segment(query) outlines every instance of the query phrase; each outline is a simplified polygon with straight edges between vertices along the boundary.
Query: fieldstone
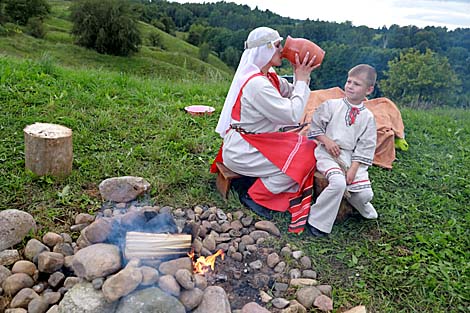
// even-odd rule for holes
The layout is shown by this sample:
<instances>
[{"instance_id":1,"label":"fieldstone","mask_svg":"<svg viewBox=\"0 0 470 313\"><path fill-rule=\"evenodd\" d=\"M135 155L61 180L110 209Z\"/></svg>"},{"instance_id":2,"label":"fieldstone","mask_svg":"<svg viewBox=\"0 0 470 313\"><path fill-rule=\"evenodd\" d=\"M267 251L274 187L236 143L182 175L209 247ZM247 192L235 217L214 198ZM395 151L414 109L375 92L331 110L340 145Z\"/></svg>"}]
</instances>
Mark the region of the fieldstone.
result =
<instances>
[{"instance_id":1,"label":"fieldstone","mask_svg":"<svg viewBox=\"0 0 470 313\"><path fill-rule=\"evenodd\" d=\"M295 268L294 268L289 271L289 275L291 279L297 279L301 277L301 271L299 269Z\"/></svg>"},{"instance_id":2,"label":"fieldstone","mask_svg":"<svg viewBox=\"0 0 470 313\"><path fill-rule=\"evenodd\" d=\"M307 309L295 300L291 300L290 303L289 307L286 308L281 311L281 313L307 313Z\"/></svg>"},{"instance_id":3,"label":"fieldstone","mask_svg":"<svg viewBox=\"0 0 470 313\"><path fill-rule=\"evenodd\" d=\"M63 237L56 233L52 232L48 232L43 236L42 241L42 242L51 248L55 246L55 245L64 241Z\"/></svg>"},{"instance_id":4,"label":"fieldstone","mask_svg":"<svg viewBox=\"0 0 470 313\"><path fill-rule=\"evenodd\" d=\"M48 310L49 306L49 305L43 298L39 297L40 298L36 298L30 301L28 305L28 313L44 313Z\"/></svg>"},{"instance_id":5,"label":"fieldstone","mask_svg":"<svg viewBox=\"0 0 470 313\"><path fill-rule=\"evenodd\" d=\"M333 310L333 303L332 299L324 295L321 295L317 297L314 302L314 306L321 310L321 311L328 312Z\"/></svg>"},{"instance_id":6,"label":"fieldstone","mask_svg":"<svg viewBox=\"0 0 470 313\"><path fill-rule=\"evenodd\" d=\"M251 225L253 221L253 217L248 215L249 216L243 217L242 217L240 221L241 221L242 225L245 227L247 227Z\"/></svg>"},{"instance_id":7,"label":"fieldstone","mask_svg":"<svg viewBox=\"0 0 470 313\"><path fill-rule=\"evenodd\" d=\"M205 290L208 285L208 283L206 277L204 275L196 274L194 275L195 281L195 288L198 288L202 290Z\"/></svg>"},{"instance_id":8,"label":"fieldstone","mask_svg":"<svg viewBox=\"0 0 470 313\"><path fill-rule=\"evenodd\" d=\"M101 243L89 246L78 251L74 256L72 264L75 274L79 277L83 277L90 281L96 278L107 276L116 272L121 268L121 260L120 251L118 247L114 245Z\"/></svg>"},{"instance_id":9,"label":"fieldstone","mask_svg":"<svg viewBox=\"0 0 470 313\"><path fill-rule=\"evenodd\" d=\"M306 269L311 269L312 265L311 259L307 256L302 256L300 259L301 268Z\"/></svg>"},{"instance_id":10,"label":"fieldstone","mask_svg":"<svg viewBox=\"0 0 470 313\"><path fill-rule=\"evenodd\" d=\"M32 278L28 275L24 273L17 273L9 276L3 281L2 286L3 289L5 294L13 296L14 295L19 291L24 288L31 288L34 284L34 282Z\"/></svg>"},{"instance_id":11,"label":"fieldstone","mask_svg":"<svg viewBox=\"0 0 470 313\"><path fill-rule=\"evenodd\" d=\"M332 286L328 285L319 285L315 287L320 290L321 293L329 297L333 296L332 295Z\"/></svg>"},{"instance_id":12,"label":"fieldstone","mask_svg":"<svg viewBox=\"0 0 470 313\"><path fill-rule=\"evenodd\" d=\"M32 287L32 288L35 292L39 294L43 292L48 286L49 285L45 282L39 282Z\"/></svg>"},{"instance_id":13,"label":"fieldstone","mask_svg":"<svg viewBox=\"0 0 470 313\"><path fill-rule=\"evenodd\" d=\"M93 244L96 243L101 243L106 241L109 237L112 232L114 220L111 218L101 218L89 225L81 231L81 236L89 242Z\"/></svg>"},{"instance_id":14,"label":"fieldstone","mask_svg":"<svg viewBox=\"0 0 470 313\"><path fill-rule=\"evenodd\" d=\"M57 288L65 279L65 275L61 272L53 272L55 273L51 274L48 280L48 284L53 288Z\"/></svg>"},{"instance_id":15,"label":"fieldstone","mask_svg":"<svg viewBox=\"0 0 470 313\"><path fill-rule=\"evenodd\" d=\"M95 219L95 216L92 215L87 213L80 213L75 216L75 224L88 224L92 223Z\"/></svg>"},{"instance_id":16,"label":"fieldstone","mask_svg":"<svg viewBox=\"0 0 470 313\"><path fill-rule=\"evenodd\" d=\"M38 267L39 271L47 273L52 273L61 269L64 263L64 257L62 254L54 252L43 252L38 255Z\"/></svg>"},{"instance_id":17,"label":"fieldstone","mask_svg":"<svg viewBox=\"0 0 470 313\"><path fill-rule=\"evenodd\" d=\"M273 298L273 297L269 295L269 294L262 290L260 290L259 293L260 298L263 303L269 303Z\"/></svg>"},{"instance_id":18,"label":"fieldstone","mask_svg":"<svg viewBox=\"0 0 470 313\"><path fill-rule=\"evenodd\" d=\"M108 302L101 291L95 290L91 284L87 282L83 282L76 285L65 294L62 300L59 304L58 313L114 313L116 308L117 302Z\"/></svg>"},{"instance_id":19,"label":"fieldstone","mask_svg":"<svg viewBox=\"0 0 470 313\"><path fill-rule=\"evenodd\" d=\"M59 306L57 304L55 305L54 305L51 307L49 309L46 313L56 313L60 312L58 310Z\"/></svg>"},{"instance_id":20,"label":"fieldstone","mask_svg":"<svg viewBox=\"0 0 470 313\"><path fill-rule=\"evenodd\" d=\"M0 286L1 286L3 282L6 278L12 274L10 270L6 267L2 265L0 265Z\"/></svg>"},{"instance_id":21,"label":"fieldstone","mask_svg":"<svg viewBox=\"0 0 470 313\"><path fill-rule=\"evenodd\" d=\"M205 237L202 243L203 243L203 247L204 247L210 251L214 251L216 247L216 242L215 238L213 234L209 234L209 235Z\"/></svg>"},{"instance_id":22,"label":"fieldstone","mask_svg":"<svg viewBox=\"0 0 470 313\"><path fill-rule=\"evenodd\" d=\"M60 292L56 292L50 291L49 292L45 292L42 294L42 298L50 305L52 305L57 303L60 301L61 297L62 296Z\"/></svg>"},{"instance_id":23,"label":"fieldstone","mask_svg":"<svg viewBox=\"0 0 470 313\"><path fill-rule=\"evenodd\" d=\"M158 270L162 274L175 275L176 271L179 269L186 269L190 271L194 270L193 269L193 266L191 258L187 257L182 257L184 258L180 258L164 262L161 263Z\"/></svg>"},{"instance_id":24,"label":"fieldstone","mask_svg":"<svg viewBox=\"0 0 470 313\"><path fill-rule=\"evenodd\" d=\"M71 256L74 254L74 250L71 244L62 242L57 244L53 247L53 252L59 253L65 256Z\"/></svg>"},{"instance_id":25,"label":"fieldstone","mask_svg":"<svg viewBox=\"0 0 470 313\"><path fill-rule=\"evenodd\" d=\"M4 251L0 251L0 265L8 266L9 265L13 264L21 259L18 250L2 250Z\"/></svg>"},{"instance_id":26,"label":"fieldstone","mask_svg":"<svg viewBox=\"0 0 470 313\"><path fill-rule=\"evenodd\" d=\"M204 293L201 289L197 288L194 288L190 290L185 290L180 293L179 299L181 302L185 307L187 311L190 311L197 307L201 302L203 297Z\"/></svg>"},{"instance_id":27,"label":"fieldstone","mask_svg":"<svg viewBox=\"0 0 470 313\"><path fill-rule=\"evenodd\" d=\"M302 276L303 278L307 278L316 279L317 277L317 272L312 270L305 270L303 271L302 272Z\"/></svg>"},{"instance_id":28,"label":"fieldstone","mask_svg":"<svg viewBox=\"0 0 470 313\"><path fill-rule=\"evenodd\" d=\"M274 223L270 221L266 221L262 220L264 221L259 221L254 224L256 225L254 225L256 229L267 231L269 233L275 236L280 237L281 233L280 231Z\"/></svg>"},{"instance_id":29,"label":"fieldstone","mask_svg":"<svg viewBox=\"0 0 470 313\"><path fill-rule=\"evenodd\" d=\"M285 258L290 257L292 254L292 252L290 248L286 246L282 248L280 252L281 256Z\"/></svg>"},{"instance_id":30,"label":"fieldstone","mask_svg":"<svg viewBox=\"0 0 470 313\"><path fill-rule=\"evenodd\" d=\"M264 308L255 302L251 302L246 304L242 307L241 313L270 313L270 311Z\"/></svg>"},{"instance_id":31,"label":"fieldstone","mask_svg":"<svg viewBox=\"0 0 470 313\"><path fill-rule=\"evenodd\" d=\"M129 202L136 199L139 196L150 190L151 185L144 178L131 176L125 176L121 177L116 177L107 179L103 181L99 184L99 190L102 197L105 201L124 202Z\"/></svg>"},{"instance_id":32,"label":"fieldstone","mask_svg":"<svg viewBox=\"0 0 470 313\"><path fill-rule=\"evenodd\" d=\"M161 290L165 291L171 295L178 297L180 295L181 289L180 285L179 285L174 276L170 275L164 275L159 278L158 284Z\"/></svg>"},{"instance_id":33,"label":"fieldstone","mask_svg":"<svg viewBox=\"0 0 470 313\"><path fill-rule=\"evenodd\" d=\"M27 309L30 301L36 298L39 298L39 296L33 289L29 288L22 288L15 296L11 301L10 306L12 308L23 308Z\"/></svg>"},{"instance_id":34,"label":"fieldstone","mask_svg":"<svg viewBox=\"0 0 470 313\"><path fill-rule=\"evenodd\" d=\"M322 295L320 291L316 287L312 286L307 286L309 287L304 287L300 289L296 292L296 298L304 307L308 309L311 308L316 298Z\"/></svg>"},{"instance_id":35,"label":"fieldstone","mask_svg":"<svg viewBox=\"0 0 470 313\"><path fill-rule=\"evenodd\" d=\"M127 295L133 291L138 287L142 280L142 274L139 268L128 267L107 278L102 287L102 291L106 299L111 302L117 300L123 296Z\"/></svg>"},{"instance_id":36,"label":"fieldstone","mask_svg":"<svg viewBox=\"0 0 470 313\"><path fill-rule=\"evenodd\" d=\"M81 279L79 277L75 277L71 276L72 277L67 277L64 282L64 287L68 290L72 288L74 286L79 283Z\"/></svg>"},{"instance_id":37,"label":"fieldstone","mask_svg":"<svg viewBox=\"0 0 470 313\"><path fill-rule=\"evenodd\" d=\"M267 259L266 263L267 262L268 267L273 268L280 262L280 258L278 254L276 253L272 253L268 255Z\"/></svg>"},{"instance_id":38,"label":"fieldstone","mask_svg":"<svg viewBox=\"0 0 470 313\"><path fill-rule=\"evenodd\" d=\"M148 286L153 285L158 282L159 277L159 273L158 272L155 268L148 266L143 266L139 268L142 274L142 280L141 285L144 286Z\"/></svg>"},{"instance_id":39,"label":"fieldstone","mask_svg":"<svg viewBox=\"0 0 470 313\"><path fill-rule=\"evenodd\" d=\"M204 291L203 299L200 304L192 313L230 313L231 311L230 304L226 293L224 289L218 286L208 286Z\"/></svg>"},{"instance_id":40,"label":"fieldstone","mask_svg":"<svg viewBox=\"0 0 470 313\"><path fill-rule=\"evenodd\" d=\"M36 228L36 224L33 217L28 213L19 210L13 209L9 209L0 211L0 252L15 245L21 242L28 234L31 230Z\"/></svg>"},{"instance_id":41,"label":"fieldstone","mask_svg":"<svg viewBox=\"0 0 470 313\"><path fill-rule=\"evenodd\" d=\"M282 309L288 306L290 302L286 299L284 298L274 298L271 303L275 308Z\"/></svg>"},{"instance_id":42,"label":"fieldstone","mask_svg":"<svg viewBox=\"0 0 470 313\"><path fill-rule=\"evenodd\" d=\"M295 287L314 286L318 285L318 283L315 279L301 278L297 278L295 279L291 279L290 284L291 286Z\"/></svg>"},{"instance_id":43,"label":"fieldstone","mask_svg":"<svg viewBox=\"0 0 470 313\"><path fill-rule=\"evenodd\" d=\"M280 262L275 266L274 271L277 273L283 273L287 266L287 264L283 261Z\"/></svg>"},{"instance_id":44,"label":"fieldstone","mask_svg":"<svg viewBox=\"0 0 470 313\"><path fill-rule=\"evenodd\" d=\"M261 230L255 230L250 233L250 237L252 237L253 238L255 242L259 239L261 238L265 238L269 237L269 233L267 231Z\"/></svg>"},{"instance_id":45,"label":"fieldstone","mask_svg":"<svg viewBox=\"0 0 470 313\"><path fill-rule=\"evenodd\" d=\"M97 278L96 278L91 281L93 288L97 290L101 290L102 287L105 281L105 278L101 277Z\"/></svg>"},{"instance_id":46,"label":"fieldstone","mask_svg":"<svg viewBox=\"0 0 470 313\"><path fill-rule=\"evenodd\" d=\"M292 253L292 257L297 260L298 260L304 255L303 251L299 250L294 251Z\"/></svg>"},{"instance_id":47,"label":"fieldstone","mask_svg":"<svg viewBox=\"0 0 470 313\"><path fill-rule=\"evenodd\" d=\"M7 309L6 308L5 313L28 313L26 309L20 308L9 308L11 309Z\"/></svg>"},{"instance_id":48,"label":"fieldstone","mask_svg":"<svg viewBox=\"0 0 470 313\"><path fill-rule=\"evenodd\" d=\"M135 312L144 313L167 312L176 313L185 313L186 310L183 304L176 298L164 292L156 286L135 291L122 298L118 303L115 313L137 313ZM137 307L139 311L135 311Z\"/></svg>"},{"instance_id":49,"label":"fieldstone","mask_svg":"<svg viewBox=\"0 0 470 313\"><path fill-rule=\"evenodd\" d=\"M192 271L190 271L186 269L180 269L175 273L175 277L177 281L184 289L189 290L193 289L195 287L195 283L194 278Z\"/></svg>"},{"instance_id":50,"label":"fieldstone","mask_svg":"<svg viewBox=\"0 0 470 313\"><path fill-rule=\"evenodd\" d=\"M40 253L44 252L48 252L50 251L49 247L48 247L38 240L36 239L30 239L27 243L25 248L24 250L24 254L26 258L27 259L34 262L36 258Z\"/></svg>"},{"instance_id":51,"label":"fieldstone","mask_svg":"<svg viewBox=\"0 0 470 313\"><path fill-rule=\"evenodd\" d=\"M37 268L35 264L29 261L24 260L20 260L13 265L11 272L14 273L23 273L27 274L32 277L35 273L37 270Z\"/></svg>"}]
</instances>

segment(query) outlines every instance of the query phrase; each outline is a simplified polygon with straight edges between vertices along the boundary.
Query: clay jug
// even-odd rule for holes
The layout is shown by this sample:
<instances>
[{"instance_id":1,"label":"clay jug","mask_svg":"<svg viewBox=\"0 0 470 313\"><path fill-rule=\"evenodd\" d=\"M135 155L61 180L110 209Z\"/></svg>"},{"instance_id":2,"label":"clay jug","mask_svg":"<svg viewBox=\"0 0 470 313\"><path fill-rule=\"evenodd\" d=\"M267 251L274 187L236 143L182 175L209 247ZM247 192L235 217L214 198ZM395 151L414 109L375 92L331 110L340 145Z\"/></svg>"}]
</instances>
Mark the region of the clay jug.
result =
<instances>
[{"instance_id":1,"label":"clay jug","mask_svg":"<svg viewBox=\"0 0 470 313\"><path fill-rule=\"evenodd\" d=\"M302 38L293 38L288 36L286 40L283 48L282 57L288 59L291 63L295 64L295 55L297 52L301 63L307 52L310 52L310 58L316 55L316 58L314 64L315 65L321 64L325 55L325 51L318 46L314 43L306 39Z\"/></svg>"}]
</instances>

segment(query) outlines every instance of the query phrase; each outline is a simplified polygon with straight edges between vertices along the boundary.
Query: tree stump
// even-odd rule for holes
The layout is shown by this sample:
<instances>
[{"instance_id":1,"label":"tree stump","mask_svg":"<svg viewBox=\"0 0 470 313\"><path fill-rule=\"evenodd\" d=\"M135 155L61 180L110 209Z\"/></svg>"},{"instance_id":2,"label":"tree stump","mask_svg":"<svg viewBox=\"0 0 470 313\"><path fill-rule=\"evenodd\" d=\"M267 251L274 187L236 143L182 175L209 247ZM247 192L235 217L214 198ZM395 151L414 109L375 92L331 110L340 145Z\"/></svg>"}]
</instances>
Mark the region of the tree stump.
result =
<instances>
[{"instance_id":1,"label":"tree stump","mask_svg":"<svg viewBox=\"0 0 470 313\"><path fill-rule=\"evenodd\" d=\"M61 125L44 123L35 123L24 128L25 150L25 165L26 169L30 170L37 175L41 176L48 175L63 177L69 175L72 170L73 153L72 148L72 130Z\"/></svg>"},{"instance_id":2,"label":"tree stump","mask_svg":"<svg viewBox=\"0 0 470 313\"><path fill-rule=\"evenodd\" d=\"M347 218L352 215L354 209L353 208L351 204L346 200L344 196L343 196L337 216L335 222L338 223L343 222ZM328 181L324 175L317 171L316 171L314 175L314 191L315 199L328 185Z\"/></svg>"}]
</instances>

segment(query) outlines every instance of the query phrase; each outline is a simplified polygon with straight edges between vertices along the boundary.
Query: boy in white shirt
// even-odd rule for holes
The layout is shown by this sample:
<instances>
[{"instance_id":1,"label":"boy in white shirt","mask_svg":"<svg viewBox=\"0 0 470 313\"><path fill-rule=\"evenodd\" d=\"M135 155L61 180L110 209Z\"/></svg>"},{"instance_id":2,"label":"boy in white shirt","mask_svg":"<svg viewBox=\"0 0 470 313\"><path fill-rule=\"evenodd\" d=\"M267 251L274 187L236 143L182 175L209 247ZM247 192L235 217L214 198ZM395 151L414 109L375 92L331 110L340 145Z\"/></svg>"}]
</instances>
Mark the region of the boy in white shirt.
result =
<instances>
[{"instance_id":1,"label":"boy in white shirt","mask_svg":"<svg viewBox=\"0 0 470 313\"><path fill-rule=\"evenodd\" d=\"M309 139L315 139L320 143L315 150L317 170L323 174L328 180L329 184L321 193L311 207L308 219L308 227L312 235L319 237L324 237L331 232L344 193L348 192L348 200L353 207L357 209L362 216L369 219L375 219L379 216L372 204L373 193L368 175L368 167L372 165L376 144L377 131L374 116L363 104L365 97L373 92L377 74L375 69L369 65L361 64L352 68L348 73L348 78L345 84L345 98L328 100L321 104L314 114L308 135Z\"/></svg>"}]
</instances>

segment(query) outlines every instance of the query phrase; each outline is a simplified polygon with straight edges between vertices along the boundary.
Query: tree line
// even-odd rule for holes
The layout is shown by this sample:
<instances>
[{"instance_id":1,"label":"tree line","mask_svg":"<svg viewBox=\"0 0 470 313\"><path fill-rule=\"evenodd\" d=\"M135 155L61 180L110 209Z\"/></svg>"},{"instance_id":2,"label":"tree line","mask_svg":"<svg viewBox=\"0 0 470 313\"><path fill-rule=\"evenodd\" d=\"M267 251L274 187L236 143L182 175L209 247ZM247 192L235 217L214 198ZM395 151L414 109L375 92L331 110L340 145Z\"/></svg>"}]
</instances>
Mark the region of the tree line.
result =
<instances>
[{"instance_id":1,"label":"tree line","mask_svg":"<svg viewBox=\"0 0 470 313\"><path fill-rule=\"evenodd\" d=\"M252 9L246 5L224 2L198 4L194 3L181 4L164 0L70 0L70 18L73 23L72 34L77 44L104 53L126 56L138 51L142 43L142 37L137 27L137 21L146 22L172 35L183 34L186 41L200 48L199 57L207 61L208 54L213 53L235 70L243 50L243 42L254 27L265 26L277 29L282 36L302 37L314 41L327 52L321 68L312 74L312 88L316 89L343 86L349 68L359 63L369 63L378 70L378 83L373 96L386 96L401 104L415 106L447 105L470 107L470 28L449 30L444 27L389 26L375 29L364 26L353 26L351 22L338 23L315 20L301 20L283 17L268 10ZM0 36L5 32L4 23L11 22L25 26L29 33L36 37L43 37L45 31L41 21L51 12L47 0L0 0ZM147 41L159 47L159 33L151 33ZM279 74L291 74L291 66L285 60Z\"/></svg>"}]
</instances>

